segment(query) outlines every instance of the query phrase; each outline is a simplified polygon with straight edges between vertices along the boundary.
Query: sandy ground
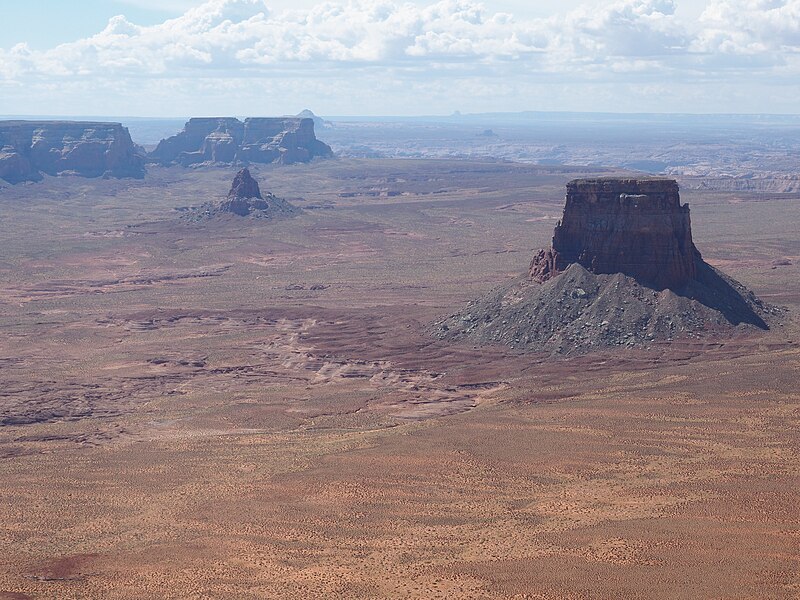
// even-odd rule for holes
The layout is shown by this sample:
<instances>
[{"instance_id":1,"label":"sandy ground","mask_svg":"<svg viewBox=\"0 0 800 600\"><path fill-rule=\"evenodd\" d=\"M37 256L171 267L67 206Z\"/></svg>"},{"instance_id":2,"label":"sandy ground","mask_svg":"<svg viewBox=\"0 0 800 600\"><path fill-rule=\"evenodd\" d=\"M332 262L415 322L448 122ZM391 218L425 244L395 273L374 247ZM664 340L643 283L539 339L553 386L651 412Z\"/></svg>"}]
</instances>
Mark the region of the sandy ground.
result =
<instances>
[{"instance_id":1,"label":"sandy ground","mask_svg":"<svg viewBox=\"0 0 800 600\"><path fill-rule=\"evenodd\" d=\"M306 209L298 218L272 222L185 223L176 209L225 195L233 170L194 171L153 169L145 182L57 179L0 191L0 599L75 598L800 598L800 333L795 320L760 337L677 344L558 360L495 348L445 344L425 335L430 322L524 271L533 250L546 244L561 208L564 182L584 171L441 161L335 161L254 173L263 187ZM792 195L684 194L692 205L695 240L706 258L794 316L800 306L800 206Z\"/></svg>"}]
</instances>

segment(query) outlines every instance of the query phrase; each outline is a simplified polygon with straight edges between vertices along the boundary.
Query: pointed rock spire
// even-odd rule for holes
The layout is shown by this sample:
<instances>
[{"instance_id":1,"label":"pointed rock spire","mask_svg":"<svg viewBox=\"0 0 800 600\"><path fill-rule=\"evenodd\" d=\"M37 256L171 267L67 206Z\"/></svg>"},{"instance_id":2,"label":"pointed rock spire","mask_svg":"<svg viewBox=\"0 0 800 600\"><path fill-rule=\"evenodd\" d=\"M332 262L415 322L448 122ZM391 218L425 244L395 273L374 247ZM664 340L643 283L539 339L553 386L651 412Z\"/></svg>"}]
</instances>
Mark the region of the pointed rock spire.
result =
<instances>
[{"instance_id":1,"label":"pointed rock spire","mask_svg":"<svg viewBox=\"0 0 800 600\"><path fill-rule=\"evenodd\" d=\"M228 199L244 199L255 198L262 199L262 197L258 183L251 175L248 168L242 168L236 175L233 181L232 186L228 194Z\"/></svg>"}]
</instances>

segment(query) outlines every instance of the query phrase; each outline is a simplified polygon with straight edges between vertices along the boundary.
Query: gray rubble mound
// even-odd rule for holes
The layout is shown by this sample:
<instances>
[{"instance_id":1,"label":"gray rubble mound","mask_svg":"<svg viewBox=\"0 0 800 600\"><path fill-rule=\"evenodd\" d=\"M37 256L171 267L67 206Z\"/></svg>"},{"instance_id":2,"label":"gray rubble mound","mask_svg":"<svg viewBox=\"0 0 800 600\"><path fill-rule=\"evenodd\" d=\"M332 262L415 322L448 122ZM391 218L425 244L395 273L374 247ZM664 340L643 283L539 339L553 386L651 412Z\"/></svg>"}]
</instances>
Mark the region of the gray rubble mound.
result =
<instances>
[{"instance_id":1,"label":"gray rubble mound","mask_svg":"<svg viewBox=\"0 0 800 600\"><path fill-rule=\"evenodd\" d=\"M647 348L658 342L667 342L680 339L728 338L766 329L781 316L781 309L765 304L746 288L702 261L698 266L698 276L681 290L655 290L623 274L593 274L577 263L568 266L564 272L542 284L525 277L521 277L468 304L466 308L434 324L433 335L442 340L504 345L527 352L572 355L613 348Z\"/></svg>"}]
</instances>

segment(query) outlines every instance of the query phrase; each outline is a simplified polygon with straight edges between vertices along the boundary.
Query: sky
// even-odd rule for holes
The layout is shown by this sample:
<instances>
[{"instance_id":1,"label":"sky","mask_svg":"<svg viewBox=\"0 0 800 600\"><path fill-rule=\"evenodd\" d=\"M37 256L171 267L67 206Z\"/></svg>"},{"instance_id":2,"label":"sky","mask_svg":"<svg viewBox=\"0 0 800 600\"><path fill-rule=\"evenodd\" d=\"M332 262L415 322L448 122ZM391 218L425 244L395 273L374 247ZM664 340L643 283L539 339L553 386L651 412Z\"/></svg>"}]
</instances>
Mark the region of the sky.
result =
<instances>
[{"instance_id":1,"label":"sky","mask_svg":"<svg viewBox=\"0 0 800 600\"><path fill-rule=\"evenodd\" d=\"M306 107L323 116L370 115L443 115L454 113L541 111L692 113L799 113L800 103L800 0L385 0L26 0L0 0L0 115L65 115L177 117L223 115L260 116L295 114Z\"/></svg>"}]
</instances>

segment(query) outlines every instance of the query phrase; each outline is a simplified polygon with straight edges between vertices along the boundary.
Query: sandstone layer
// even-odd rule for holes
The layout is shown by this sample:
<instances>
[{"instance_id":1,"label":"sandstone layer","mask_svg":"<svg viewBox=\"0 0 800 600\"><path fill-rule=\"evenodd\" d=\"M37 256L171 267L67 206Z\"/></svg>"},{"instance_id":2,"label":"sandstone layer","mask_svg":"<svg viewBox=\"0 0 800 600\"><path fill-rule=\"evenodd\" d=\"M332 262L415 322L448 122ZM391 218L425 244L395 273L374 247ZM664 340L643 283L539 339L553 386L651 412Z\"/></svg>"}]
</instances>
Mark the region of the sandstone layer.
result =
<instances>
[{"instance_id":1,"label":"sandstone layer","mask_svg":"<svg viewBox=\"0 0 800 600\"><path fill-rule=\"evenodd\" d=\"M540 251L531 263L530 274L535 281L543 282L563 271L571 264L577 263L596 274L622 273L658 289L678 289L696 277L696 262L701 256L692 242L689 207L680 203L677 181L666 179L598 178L573 180L567 184L566 202L562 220L556 225L551 248Z\"/></svg>"},{"instance_id":2,"label":"sandstone layer","mask_svg":"<svg viewBox=\"0 0 800 600\"><path fill-rule=\"evenodd\" d=\"M127 128L118 123L54 121L0 121L0 178L12 183L41 180L43 174L53 175L72 174L90 177L108 176L140 178L144 176L144 161L132 141Z\"/></svg>"},{"instance_id":3,"label":"sandstone layer","mask_svg":"<svg viewBox=\"0 0 800 600\"><path fill-rule=\"evenodd\" d=\"M235 118L191 118L182 131L176 135L161 141L157 147L149 156L150 160L165 165L231 164L268 163L290 164L308 162L317 157L332 157L331 148L316 138L314 130L314 121L309 118L249 118L242 122Z\"/></svg>"}]
</instances>

